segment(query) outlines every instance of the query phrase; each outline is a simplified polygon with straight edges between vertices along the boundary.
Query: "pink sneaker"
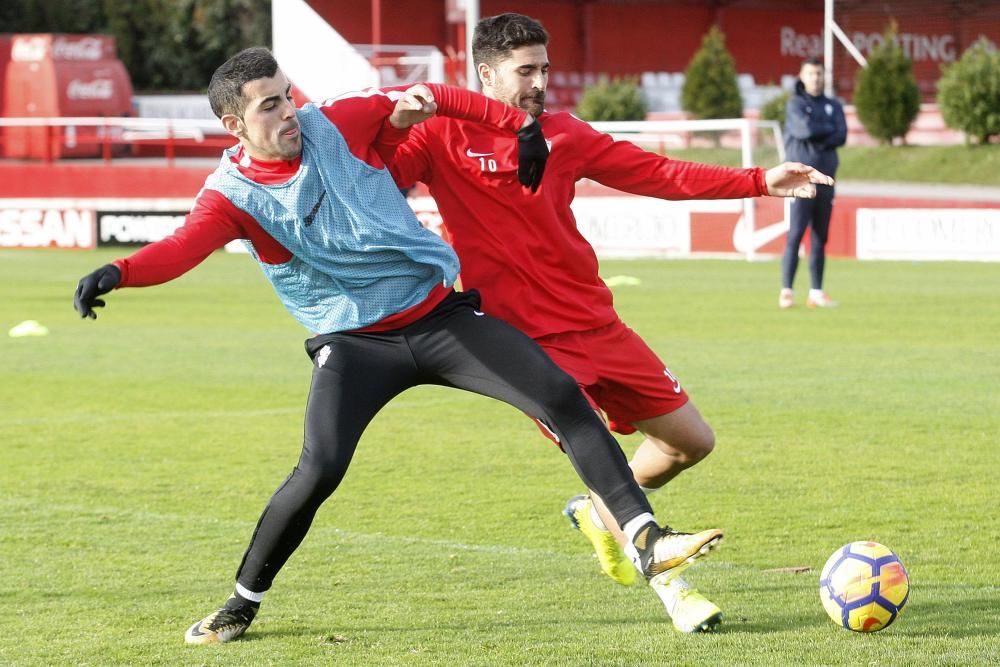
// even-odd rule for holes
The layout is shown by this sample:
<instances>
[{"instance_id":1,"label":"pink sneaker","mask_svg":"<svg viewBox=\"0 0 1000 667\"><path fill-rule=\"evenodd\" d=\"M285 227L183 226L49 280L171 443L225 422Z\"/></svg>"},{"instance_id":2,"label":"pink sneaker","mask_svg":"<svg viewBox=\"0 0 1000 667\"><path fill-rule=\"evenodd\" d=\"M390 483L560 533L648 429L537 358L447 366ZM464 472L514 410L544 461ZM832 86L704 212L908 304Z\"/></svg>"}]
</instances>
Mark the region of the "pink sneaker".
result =
<instances>
[{"instance_id":1,"label":"pink sneaker","mask_svg":"<svg viewBox=\"0 0 1000 667\"><path fill-rule=\"evenodd\" d=\"M838 302L829 297L825 292L821 291L817 293L811 291L806 304L810 308L832 308L837 306Z\"/></svg>"},{"instance_id":2,"label":"pink sneaker","mask_svg":"<svg viewBox=\"0 0 1000 667\"><path fill-rule=\"evenodd\" d=\"M778 304L780 309L787 309L793 307L793 290L789 288L783 288L780 290Z\"/></svg>"}]
</instances>

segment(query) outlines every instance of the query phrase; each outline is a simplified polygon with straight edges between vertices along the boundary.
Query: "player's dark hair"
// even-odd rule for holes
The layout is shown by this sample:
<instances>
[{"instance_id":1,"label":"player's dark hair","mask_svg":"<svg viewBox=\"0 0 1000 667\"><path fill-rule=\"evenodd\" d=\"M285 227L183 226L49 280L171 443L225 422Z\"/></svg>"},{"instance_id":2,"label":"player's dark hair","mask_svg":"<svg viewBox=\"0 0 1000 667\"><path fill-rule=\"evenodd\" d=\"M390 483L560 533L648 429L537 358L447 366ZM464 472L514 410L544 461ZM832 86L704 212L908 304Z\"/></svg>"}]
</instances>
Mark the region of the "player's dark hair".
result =
<instances>
[{"instance_id":1,"label":"player's dark hair","mask_svg":"<svg viewBox=\"0 0 1000 667\"><path fill-rule=\"evenodd\" d=\"M243 88L246 83L257 79L274 77L278 69L278 63L270 51L263 47L251 47L236 54L215 70L208 87L208 96L211 107L216 116L221 119L224 114L232 114L242 118L247 102L243 95Z\"/></svg>"},{"instance_id":2,"label":"player's dark hair","mask_svg":"<svg viewBox=\"0 0 1000 667\"><path fill-rule=\"evenodd\" d=\"M824 62L819 58L814 56L806 59L802 62L802 67L808 65L824 67Z\"/></svg>"},{"instance_id":3,"label":"player's dark hair","mask_svg":"<svg viewBox=\"0 0 1000 667\"><path fill-rule=\"evenodd\" d=\"M547 45L549 37L543 26L537 21L527 16L515 13L506 13L482 19L476 26L472 42L473 59L476 64L486 63L493 67L500 61L509 56L511 51L522 46Z\"/></svg>"}]
</instances>

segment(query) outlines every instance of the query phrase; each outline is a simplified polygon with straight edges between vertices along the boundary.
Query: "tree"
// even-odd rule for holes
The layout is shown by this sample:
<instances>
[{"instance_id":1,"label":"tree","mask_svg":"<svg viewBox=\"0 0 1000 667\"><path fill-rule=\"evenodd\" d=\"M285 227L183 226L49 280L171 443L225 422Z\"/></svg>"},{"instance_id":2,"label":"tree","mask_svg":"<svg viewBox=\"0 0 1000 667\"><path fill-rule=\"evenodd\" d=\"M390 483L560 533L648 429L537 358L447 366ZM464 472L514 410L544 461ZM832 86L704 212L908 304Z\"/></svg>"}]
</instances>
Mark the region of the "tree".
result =
<instances>
[{"instance_id":1,"label":"tree","mask_svg":"<svg viewBox=\"0 0 1000 667\"><path fill-rule=\"evenodd\" d=\"M966 132L967 138L974 137L981 144L988 143L991 136L1000 134L1000 54L985 38L981 38L968 48L959 60L944 68L938 83L938 101L944 121L948 126Z\"/></svg>"},{"instance_id":2,"label":"tree","mask_svg":"<svg viewBox=\"0 0 1000 667\"><path fill-rule=\"evenodd\" d=\"M611 79L602 76L595 85L589 86L585 89L576 110L576 114L581 118L588 121L612 121L645 120L647 107L635 78Z\"/></svg>"},{"instance_id":3,"label":"tree","mask_svg":"<svg viewBox=\"0 0 1000 667\"><path fill-rule=\"evenodd\" d=\"M854 100L859 119L869 134L883 143L890 144L897 137L905 137L919 110L920 98L919 90L912 71L912 63L896 41L896 26L893 21L883 35L883 41L870 54L867 66L857 73Z\"/></svg>"},{"instance_id":4,"label":"tree","mask_svg":"<svg viewBox=\"0 0 1000 667\"><path fill-rule=\"evenodd\" d=\"M270 42L270 1L256 2L252 0L133 0L127 2L104 0L104 8L110 32L117 37L120 55L131 75L136 89L163 90L204 90L214 70L237 51L250 46L268 46Z\"/></svg>"},{"instance_id":5,"label":"tree","mask_svg":"<svg viewBox=\"0 0 1000 667\"><path fill-rule=\"evenodd\" d=\"M739 92L734 61L725 47L725 36L717 26L713 26L703 38L701 46L692 59L685 73L685 81L682 91L682 108L696 119L730 118L742 118L743 102Z\"/></svg>"},{"instance_id":6,"label":"tree","mask_svg":"<svg viewBox=\"0 0 1000 667\"><path fill-rule=\"evenodd\" d=\"M103 13L99 3L89 0L47 0L43 3L36 0L1 0L0 5L0 33L44 33L55 32L76 33L103 32Z\"/></svg>"},{"instance_id":7,"label":"tree","mask_svg":"<svg viewBox=\"0 0 1000 667\"><path fill-rule=\"evenodd\" d=\"M783 91L771 98L760 107L760 117L762 120L775 121L783 128L786 118L786 105L792 94L787 91Z\"/></svg>"},{"instance_id":8,"label":"tree","mask_svg":"<svg viewBox=\"0 0 1000 667\"><path fill-rule=\"evenodd\" d=\"M135 89L163 91L204 90L214 70L231 55L247 46L270 45L271 0L77 0L0 0L0 23L6 32L106 33L115 37L119 56L129 73Z\"/></svg>"}]
</instances>

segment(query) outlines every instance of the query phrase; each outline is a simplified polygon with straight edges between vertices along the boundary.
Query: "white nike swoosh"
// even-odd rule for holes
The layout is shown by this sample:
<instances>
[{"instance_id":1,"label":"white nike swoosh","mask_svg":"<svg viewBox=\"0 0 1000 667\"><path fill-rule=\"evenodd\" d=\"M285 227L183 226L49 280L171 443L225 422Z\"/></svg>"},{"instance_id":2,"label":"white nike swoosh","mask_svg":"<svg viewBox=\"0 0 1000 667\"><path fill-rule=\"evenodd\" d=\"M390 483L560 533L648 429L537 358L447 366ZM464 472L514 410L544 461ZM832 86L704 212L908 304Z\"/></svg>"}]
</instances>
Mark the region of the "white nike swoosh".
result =
<instances>
[{"instance_id":1,"label":"white nike swoosh","mask_svg":"<svg viewBox=\"0 0 1000 667\"><path fill-rule=\"evenodd\" d=\"M742 215L736 223L733 233L733 245L737 252L744 253L757 250L772 241L787 233L789 229L789 222L785 220L750 231L746 230Z\"/></svg>"},{"instance_id":2,"label":"white nike swoosh","mask_svg":"<svg viewBox=\"0 0 1000 667\"><path fill-rule=\"evenodd\" d=\"M487 152L483 153L475 152L470 149L467 149L466 154L468 157L473 158L490 156L495 154L495 152Z\"/></svg>"},{"instance_id":3,"label":"white nike swoosh","mask_svg":"<svg viewBox=\"0 0 1000 667\"><path fill-rule=\"evenodd\" d=\"M473 312L475 316L480 316L480 317L485 315L485 313L480 311L474 310Z\"/></svg>"},{"instance_id":4,"label":"white nike swoosh","mask_svg":"<svg viewBox=\"0 0 1000 667\"><path fill-rule=\"evenodd\" d=\"M679 394L681 390L681 386L679 381L674 378L667 369L664 369L664 375L674 382L673 391L678 394Z\"/></svg>"}]
</instances>

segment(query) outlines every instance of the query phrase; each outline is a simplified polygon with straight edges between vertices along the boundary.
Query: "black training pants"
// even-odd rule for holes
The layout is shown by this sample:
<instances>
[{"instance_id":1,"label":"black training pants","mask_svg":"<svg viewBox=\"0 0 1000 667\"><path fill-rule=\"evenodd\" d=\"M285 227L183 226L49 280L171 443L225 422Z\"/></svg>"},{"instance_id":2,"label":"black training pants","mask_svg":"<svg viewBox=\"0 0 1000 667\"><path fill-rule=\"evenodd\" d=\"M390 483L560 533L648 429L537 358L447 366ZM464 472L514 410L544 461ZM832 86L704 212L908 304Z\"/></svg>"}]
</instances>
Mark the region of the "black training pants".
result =
<instances>
[{"instance_id":1,"label":"black training pants","mask_svg":"<svg viewBox=\"0 0 1000 667\"><path fill-rule=\"evenodd\" d=\"M807 229L811 229L811 246L809 262L812 289L822 289L825 266L825 246L827 241L835 187L817 184L815 199L794 199L791 204L790 225L782 261L782 288L792 288L799 261L799 247Z\"/></svg>"},{"instance_id":2,"label":"black training pants","mask_svg":"<svg viewBox=\"0 0 1000 667\"><path fill-rule=\"evenodd\" d=\"M478 292L453 293L420 321L392 332L320 335L305 344L315 364L306 412L303 449L297 466L272 496L260 519L236 576L239 583L251 591L262 592L269 589L277 573L304 538L318 509L342 481L363 431L381 408L402 391L422 383L450 386L497 398L544 422L553 430L585 485L602 497L620 525L651 508L635 483L623 452L581 393L575 380L558 368L533 340L504 322L479 312Z\"/></svg>"}]
</instances>

